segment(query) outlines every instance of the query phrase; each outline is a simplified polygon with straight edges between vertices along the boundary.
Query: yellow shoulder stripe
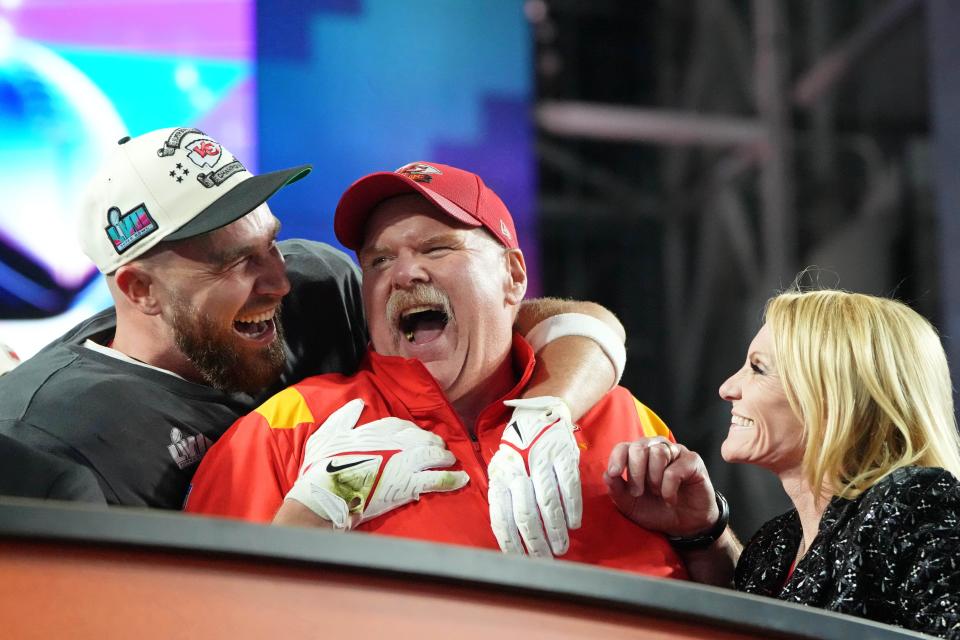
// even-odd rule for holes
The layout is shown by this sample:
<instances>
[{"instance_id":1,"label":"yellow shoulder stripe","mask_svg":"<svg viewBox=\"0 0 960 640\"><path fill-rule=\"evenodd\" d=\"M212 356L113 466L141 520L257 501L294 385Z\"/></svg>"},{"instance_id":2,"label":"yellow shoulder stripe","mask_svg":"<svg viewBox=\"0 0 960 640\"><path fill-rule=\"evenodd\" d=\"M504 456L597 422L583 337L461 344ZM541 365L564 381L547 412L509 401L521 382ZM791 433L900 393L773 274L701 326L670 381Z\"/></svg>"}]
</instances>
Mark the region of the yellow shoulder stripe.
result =
<instances>
[{"instance_id":1,"label":"yellow shoulder stripe","mask_svg":"<svg viewBox=\"0 0 960 640\"><path fill-rule=\"evenodd\" d=\"M270 398L254 411L261 415L272 429L292 429L300 424L316 421L301 394L293 387L289 387Z\"/></svg>"},{"instance_id":2,"label":"yellow shoulder stripe","mask_svg":"<svg viewBox=\"0 0 960 640\"><path fill-rule=\"evenodd\" d=\"M635 398L634 399L639 418L645 437L662 436L673 440L672 432L659 417L658 415Z\"/></svg>"}]
</instances>

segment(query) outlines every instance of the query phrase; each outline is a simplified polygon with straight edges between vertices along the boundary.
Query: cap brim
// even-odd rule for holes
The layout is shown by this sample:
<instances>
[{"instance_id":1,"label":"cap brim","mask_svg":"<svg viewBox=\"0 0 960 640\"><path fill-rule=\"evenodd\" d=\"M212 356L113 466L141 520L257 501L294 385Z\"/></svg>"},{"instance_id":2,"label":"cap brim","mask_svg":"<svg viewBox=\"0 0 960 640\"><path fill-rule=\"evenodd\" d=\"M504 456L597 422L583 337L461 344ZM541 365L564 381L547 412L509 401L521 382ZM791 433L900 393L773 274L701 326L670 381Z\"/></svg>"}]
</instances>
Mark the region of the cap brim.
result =
<instances>
[{"instance_id":1,"label":"cap brim","mask_svg":"<svg viewBox=\"0 0 960 640\"><path fill-rule=\"evenodd\" d=\"M334 229L337 239L344 247L357 251L362 247L366 222L371 211L381 202L391 197L408 193L419 193L449 215L469 226L478 227L483 224L461 207L440 194L429 189L429 183L418 182L400 174L389 172L379 172L363 177L353 184L342 196L337 206L334 221Z\"/></svg>"},{"instance_id":2,"label":"cap brim","mask_svg":"<svg viewBox=\"0 0 960 640\"><path fill-rule=\"evenodd\" d=\"M291 168L253 176L237 185L207 207L187 223L165 237L164 241L180 240L203 234L227 225L249 213L263 203L281 188L306 176L312 169L312 165L307 164Z\"/></svg>"}]
</instances>

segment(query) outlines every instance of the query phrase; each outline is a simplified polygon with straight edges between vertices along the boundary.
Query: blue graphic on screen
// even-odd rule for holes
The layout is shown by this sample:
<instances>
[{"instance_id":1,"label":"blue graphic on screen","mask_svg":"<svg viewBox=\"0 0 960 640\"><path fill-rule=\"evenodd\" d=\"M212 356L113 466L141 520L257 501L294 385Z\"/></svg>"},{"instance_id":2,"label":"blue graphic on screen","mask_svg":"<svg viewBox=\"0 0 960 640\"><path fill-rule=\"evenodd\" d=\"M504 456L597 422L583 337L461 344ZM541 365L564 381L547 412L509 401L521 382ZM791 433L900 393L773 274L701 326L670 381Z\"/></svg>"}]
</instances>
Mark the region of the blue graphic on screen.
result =
<instances>
[{"instance_id":1,"label":"blue graphic on screen","mask_svg":"<svg viewBox=\"0 0 960 640\"><path fill-rule=\"evenodd\" d=\"M532 278L532 291L537 291L535 229L533 224L534 190L530 104L531 84L530 39L520 0L477 1L423 0L413 3L387 0L285 1L258 5L260 140L261 165L265 170L313 161L315 170L308 179L277 194L270 206L284 221L284 236L319 237L333 244L332 216L340 194L357 178L372 171L393 170L412 161L435 161L476 171L501 196L513 214Z\"/></svg>"},{"instance_id":2,"label":"blue graphic on screen","mask_svg":"<svg viewBox=\"0 0 960 640\"><path fill-rule=\"evenodd\" d=\"M172 9L169 0L25 0L0 4L0 221L0 339L27 356L77 322L111 303L105 284L76 243L75 223L82 188L118 138L168 126L195 126L222 141L254 172L313 162L315 171L308 179L279 192L270 203L283 222L283 235L332 241L332 215L340 193L355 179L374 170L391 170L418 159L458 165L481 174L511 208L531 272L531 291L537 291L530 108L530 39L520 0L419 0L414 4L385 0L198 0L189 4L189 16Z\"/></svg>"},{"instance_id":3,"label":"blue graphic on screen","mask_svg":"<svg viewBox=\"0 0 960 640\"><path fill-rule=\"evenodd\" d=\"M186 59L180 56L133 54L122 56L107 52L60 49L60 55L81 70L108 96L113 96L128 130L134 135L146 132L166 125L196 124L217 107L218 102L250 77L251 61L233 61ZM224 139L232 151L237 145L219 130L223 126L206 118L211 126L211 134ZM199 91L192 91L201 80L203 85ZM251 117L245 125L253 126Z\"/></svg>"}]
</instances>

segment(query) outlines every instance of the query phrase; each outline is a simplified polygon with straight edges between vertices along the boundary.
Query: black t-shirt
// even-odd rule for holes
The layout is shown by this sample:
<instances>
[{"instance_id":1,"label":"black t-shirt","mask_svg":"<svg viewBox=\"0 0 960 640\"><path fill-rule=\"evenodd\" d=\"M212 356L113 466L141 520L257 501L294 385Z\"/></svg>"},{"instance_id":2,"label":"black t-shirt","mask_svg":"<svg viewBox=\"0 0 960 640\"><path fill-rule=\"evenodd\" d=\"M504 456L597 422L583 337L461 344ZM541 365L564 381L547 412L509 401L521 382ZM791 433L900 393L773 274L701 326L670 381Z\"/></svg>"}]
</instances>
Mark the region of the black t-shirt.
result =
<instances>
[{"instance_id":1,"label":"black t-shirt","mask_svg":"<svg viewBox=\"0 0 960 640\"><path fill-rule=\"evenodd\" d=\"M232 423L275 392L307 376L333 372L353 373L367 345L357 268L343 253L320 243L292 239L280 243L292 289L283 302L282 319L287 340L288 364L279 382L256 398L243 394L229 394L136 364L120 360L82 346L87 339L107 345L116 327L115 309L108 309L83 322L0 379L0 432L26 445L77 462L94 471L109 504L181 509L191 477L204 453Z\"/></svg>"},{"instance_id":2,"label":"black t-shirt","mask_svg":"<svg viewBox=\"0 0 960 640\"><path fill-rule=\"evenodd\" d=\"M0 487L0 495L30 498L51 499L105 504L104 496L93 473L85 467L43 452L32 449L8 437L0 435Z\"/></svg>"}]
</instances>

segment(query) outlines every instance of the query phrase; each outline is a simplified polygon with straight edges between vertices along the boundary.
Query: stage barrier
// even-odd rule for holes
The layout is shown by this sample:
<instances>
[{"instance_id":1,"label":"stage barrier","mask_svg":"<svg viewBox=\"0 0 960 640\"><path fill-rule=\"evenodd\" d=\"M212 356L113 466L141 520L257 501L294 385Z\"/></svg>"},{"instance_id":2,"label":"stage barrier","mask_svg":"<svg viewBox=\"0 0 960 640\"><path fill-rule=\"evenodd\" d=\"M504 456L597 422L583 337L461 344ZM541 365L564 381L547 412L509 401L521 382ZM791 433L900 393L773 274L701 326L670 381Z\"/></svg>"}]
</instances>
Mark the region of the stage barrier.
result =
<instances>
[{"instance_id":1,"label":"stage barrier","mask_svg":"<svg viewBox=\"0 0 960 640\"><path fill-rule=\"evenodd\" d=\"M676 580L648 578L573 563L508 557L499 553L357 533L338 533L264 526L156 511L96 507L0 498L0 638L40 638L235 639L342 638L486 640L602 638L631 639L753 638L884 639L925 637L859 619Z\"/></svg>"}]
</instances>

